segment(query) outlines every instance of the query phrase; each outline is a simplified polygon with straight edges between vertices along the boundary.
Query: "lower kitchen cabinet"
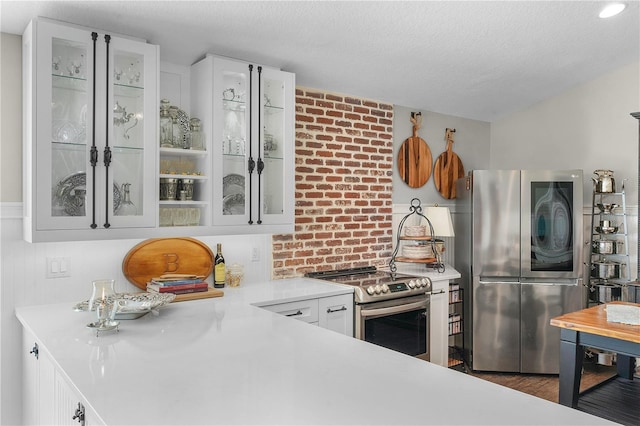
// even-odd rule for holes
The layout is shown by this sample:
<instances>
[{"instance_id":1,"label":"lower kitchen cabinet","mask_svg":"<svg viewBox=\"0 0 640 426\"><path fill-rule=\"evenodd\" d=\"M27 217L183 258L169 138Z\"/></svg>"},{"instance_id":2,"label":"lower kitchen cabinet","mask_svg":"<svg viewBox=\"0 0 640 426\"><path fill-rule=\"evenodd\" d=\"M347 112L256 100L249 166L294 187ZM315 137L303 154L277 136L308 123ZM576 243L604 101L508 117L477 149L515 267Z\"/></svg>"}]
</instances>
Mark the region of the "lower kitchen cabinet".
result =
<instances>
[{"instance_id":1,"label":"lower kitchen cabinet","mask_svg":"<svg viewBox=\"0 0 640 426\"><path fill-rule=\"evenodd\" d=\"M86 403L77 393L62 374L56 369L47 352L42 349L38 341L27 331L23 329L23 351L22 424L35 425L54 425L85 426L101 424L94 413L88 408Z\"/></svg>"},{"instance_id":2,"label":"lower kitchen cabinet","mask_svg":"<svg viewBox=\"0 0 640 426\"><path fill-rule=\"evenodd\" d=\"M23 424L54 424L54 366L46 352L41 350L41 346L29 332L23 330L23 341L22 345L23 361L23 371L22 408Z\"/></svg>"},{"instance_id":3,"label":"lower kitchen cabinet","mask_svg":"<svg viewBox=\"0 0 640 426\"><path fill-rule=\"evenodd\" d=\"M261 308L292 318L312 324L353 337L353 294L340 295L308 299L298 301L282 303L276 303L268 305L258 304Z\"/></svg>"},{"instance_id":4,"label":"lower kitchen cabinet","mask_svg":"<svg viewBox=\"0 0 640 426\"><path fill-rule=\"evenodd\" d=\"M353 295L341 295L322 298L318 299L318 305L319 319L318 326L328 329L350 336L354 336L354 326Z\"/></svg>"},{"instance_id":5,"label":"lower kitchen cabinet","mask_svg":"<svg viewBox=\"0 0 640 426\"><path fill-rule=\"evenodd\" d=\"M272 312L312 324L318 325L318 299L310 299L306 300L284 303L280 303L261 307Z\"/></svg>"},{"instance_id":6,"label":"lower kitchen cabinet","mask_svg":"<svg viewBox=\"0 0 640 426\"><path fill-rule=\"evenodd\" d=\"M63 377L59 371L55 371L54 402L54 422L51 424L69 426L90 426L100 424L97 419L97 416L88 408L88 404L82 399L77 394L67 380Z\"/></svg>"},{"instance_id":7,"label":"lower kitchen cabinet","mask_svg":"<svg viewBox=\"0 0 640 426\"><path fill-rule=\"evenodd\" d=\"M443 366L448 366L448 344L449 298L449 280L436 280L432 278L431 314L430 317L431 322L430 329L430 362Z\"/></svg>"}]
</instances>

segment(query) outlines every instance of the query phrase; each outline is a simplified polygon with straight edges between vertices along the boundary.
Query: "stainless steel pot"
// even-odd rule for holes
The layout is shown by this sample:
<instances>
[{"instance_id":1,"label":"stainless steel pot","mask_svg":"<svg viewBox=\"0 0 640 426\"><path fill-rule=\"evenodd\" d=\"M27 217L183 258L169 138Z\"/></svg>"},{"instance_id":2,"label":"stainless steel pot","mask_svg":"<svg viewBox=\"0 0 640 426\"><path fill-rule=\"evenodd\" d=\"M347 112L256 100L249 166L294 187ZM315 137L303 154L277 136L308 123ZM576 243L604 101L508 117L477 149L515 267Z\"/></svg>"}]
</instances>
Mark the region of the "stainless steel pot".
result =
<instances>
[{"instance_id":1,"label":"stainless steel pot","mask_svg":"<svg viewBox=\"0 0 640 426\"><path fill-rule=\"evenodd\" d=\"M617 285L605 284L596 285L590 288L590 292L589 297L592 301L600 303L607 303L613 301L617 301L621 300L622 294L622 287Z\"/></svg>"},{"instance_id":2,"label":"stainless steel pot","mask_svg":"<svg viewBox=\"0 0 640 426\"><path fill-rule=\"evenodd\" d=\"M614 203L598 203L597 206L603 214L609 214L613 213L616 208L620 206L619 205Z\"/></svg>"},{"instance_id":3,"label":"stainless steel pot","mask_svg":"<svg viewBox=\"0 0 640 426\"><path fill-rule=\"evenodd\" d=\"M615 192L615 181L613 177L613 171L609 170L595 170L594 172L599 178L592 178L595 183L596 187L596 192L606 193L610 193Z\"/></svg>"},{"instance_id":4,"label":"stainless steel pot","mask_svg":"<svg viewBox=\"0 0 640 426\"><path fill-rule=\"evenodd\" d=\"M592 263L591 268L591 276L595 278L604 279L612 279L619 278L620 274L620 262L604 261L597 261Z\"/></svg>"},{"instance_id":5,"label":"stainless steel pot","mask_svg":"<svg viewBox=\"0 0 640 426\"><path fill-rule=\"evenodd\" d=\"M621 241L603 240L598 241L592 241L592 253L596 254L600 254L607 255L616 254L622 252L622 248L623 242Z\"/></svg>"}]
</instances>

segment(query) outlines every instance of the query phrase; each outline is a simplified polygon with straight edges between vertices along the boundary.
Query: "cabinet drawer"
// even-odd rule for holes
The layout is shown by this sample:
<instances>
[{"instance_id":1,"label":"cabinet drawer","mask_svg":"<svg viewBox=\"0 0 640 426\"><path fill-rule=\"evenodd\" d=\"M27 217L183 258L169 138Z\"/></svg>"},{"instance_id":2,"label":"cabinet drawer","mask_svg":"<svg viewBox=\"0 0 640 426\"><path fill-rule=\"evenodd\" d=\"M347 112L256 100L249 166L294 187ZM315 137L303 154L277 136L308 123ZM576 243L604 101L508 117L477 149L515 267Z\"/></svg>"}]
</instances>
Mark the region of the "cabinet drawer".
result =
<instances>
[{"instance_id":1,"label":"cabinet drawer","mask_svg":"<svg viewBox=\"0 0 640 426\"><path fill-rule=\"evenodd\" d=\"M285 303L266 306L263 306L263 308L276 313L310 323L318 322L318 299L313 299L311 300L307 300Z\"/></svg>"}]
</instances>

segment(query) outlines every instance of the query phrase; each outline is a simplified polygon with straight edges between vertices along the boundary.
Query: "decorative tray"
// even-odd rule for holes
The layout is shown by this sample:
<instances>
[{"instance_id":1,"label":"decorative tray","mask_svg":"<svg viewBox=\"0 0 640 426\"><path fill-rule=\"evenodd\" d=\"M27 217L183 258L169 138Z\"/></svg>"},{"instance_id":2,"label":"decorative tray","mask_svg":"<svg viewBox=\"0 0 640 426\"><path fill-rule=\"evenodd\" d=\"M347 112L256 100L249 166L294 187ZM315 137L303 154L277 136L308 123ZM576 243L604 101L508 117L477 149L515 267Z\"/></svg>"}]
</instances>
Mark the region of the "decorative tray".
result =
<instances>
[{"instance_id":1,"label":"decorative tray","mask_svg":"<svg viewBox=\"0 0 640 426\"><path fill-rule=\"evenodd\" d=\"M57 184L53 192L53 203L62 206L65 213L69 216L85 216L85 210L86 178L86 172L77 172L66 177ZM115 182L113 185L113 212L117 211L122 201L122 195L118 186Z\"/></svg>"},{"instance_id":2,"label":"decorative tray","mask_svg":"<svg viewBox=\"0 0 640 426\"><path fill-rule=\"evenodd\" d=\"M145 292L143 293L119 293L107 297L107 302L114 300L122 300L126 302L123 306L121 305L115 315L115 319L135 319L140 317L153 310L169 304L175 299L176 295L172 293L153 293ZM85 300L76 304L73 308L76 311L95 311L96 305L99 301L94 302L94 306L89 307L89 301Z\"/></svg>"}]
</instances>

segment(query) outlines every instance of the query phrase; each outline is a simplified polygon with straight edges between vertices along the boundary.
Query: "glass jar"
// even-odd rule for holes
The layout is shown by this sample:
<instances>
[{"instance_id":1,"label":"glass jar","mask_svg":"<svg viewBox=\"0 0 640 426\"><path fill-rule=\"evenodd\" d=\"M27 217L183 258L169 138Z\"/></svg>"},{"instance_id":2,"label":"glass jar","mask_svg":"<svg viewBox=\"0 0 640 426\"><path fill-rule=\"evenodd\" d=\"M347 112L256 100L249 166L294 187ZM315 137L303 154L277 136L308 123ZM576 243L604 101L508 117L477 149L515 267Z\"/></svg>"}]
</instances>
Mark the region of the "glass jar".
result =
<instances>
[{"instance_id":1,"label":"glass jar","mask_svg":"<svg viewBox=\"0 0 640 426\"><path fill-rule=\"evenodd\" d=\"M230 287L235 287L239 286L242 280L244 273L243 265L235 263L228 267L227 274L227 282Z\"/></svg>"},{"instance_id":2,"label":"glass jar","mask_svg":"<svg viewBox=\"0 0 640 426\"><path fill-rule=\"evenodd\" d=\"M169 148L173 147L173 132L172 119L169 113L170 104L168 99L162 99L160 107L160 146Z\"/></svg>"},{"instance_id":3,"label":"glass jar","mask_svg":"<svg viewBox=\"0 0 640 426\"><path fill-rule=\"evenodd\" d=\"M200 119L194 117L190 119L191 139L191 149L196 150L206 150L204 136L201 130L201 124Z\"/></svg>"},{"instance_id":4,"label":"glass jar","mask_svg":"<svg viewBox=\"0 0 640 426\"><path fill-rule=\"evenodd\" d=\"M181 129L180 124L178 120L178 108L175 106L169 106L169 113L172 123L172 144L174 148L183 148L183 133Z\"/></svg>"}]
</instances>

